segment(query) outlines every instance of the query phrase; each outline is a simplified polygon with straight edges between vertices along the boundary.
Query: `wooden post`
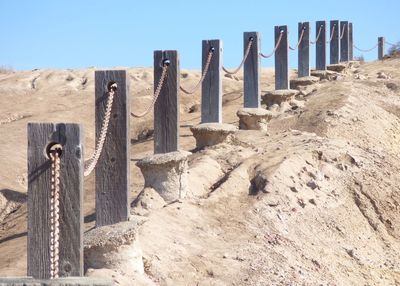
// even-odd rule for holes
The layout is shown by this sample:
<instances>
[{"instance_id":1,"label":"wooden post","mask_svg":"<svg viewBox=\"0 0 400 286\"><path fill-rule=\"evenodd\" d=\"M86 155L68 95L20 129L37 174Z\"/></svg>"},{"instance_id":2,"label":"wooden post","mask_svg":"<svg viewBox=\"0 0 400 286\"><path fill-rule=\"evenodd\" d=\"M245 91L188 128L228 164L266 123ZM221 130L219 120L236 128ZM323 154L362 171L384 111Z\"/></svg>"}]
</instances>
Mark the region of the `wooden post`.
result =
<instances>
[{"instance_id":1,"label":"wooden post","mask_svg":"<svg viewBox=\"0 0 400 286\"><path fill-rule=\"evenodd\" d=\"M303 37L299 44L298 51L298 77L305 77L310 76L310 26L309 22L302 22L298 23L298 39L299 41L302 34L303 33Z\"/></svg>"},{"instance_id":2,"label":"wooden post","mask_svg":"<svg viewBox=\"0 0 400 286\"><path fill-rule=\"evenodd\" d=\"M209 67L209 69L204 79L202 84L201 121L203 123L215 122L222 123L222 77L221 73L223 56L222 55L222 42L219 40L202 40L202 72L203 74L210 50L214 50Z\"/></svg>"},{"instance_id":3,"label":"wooden post","mask_svg":"<svg viewBox=\"0 0 400 286\"><path fill-rule=\"evenodd\" d=\"M111 70L107 71L95 71L95 96L96 100L95 115L96 121L96 138L99 138L104 119L109 88L110 84L117 83L117 88L114 97L111 115L107 134L102 151L95 169L96 177L95 181L96 193L96 226L101 226L113 224L123 221L127 221L129 216L130 159L130 135L129 137L130 123L129 82L126 71L120 70Z\"/></svg>"},{"instance_id":4,"label":"wooden post","mask_svg":"<svg viewBox=\"0 0 400 286\"><path fill-rule=\"evenodd\" d=\"M349 61L349 25L348 21L341 21L340 24L340 32L342 37L340 40L340 62L345 62Z\"/></svg>"},{"instance_id":5,"label":"wooden post","mask_svg":"<svg viewBox=\"0 0 400 286\"><path fill-rule=\"evenodd\" d=\"M316 70L326 70L326 21L317 21L316 24L316 38L321 28L321 31L319 37L316 42Z\"/></svg>"},{"instance_id":6,"label":"wooden post","mask_svg":"<svg viewBox=\"0 0 400 286\"><path fill-rule=\"evenodd\" d=\"M353 23L349 23L349 60L352 61L353 59Z\"/></svg>"},{"instance_id":7,"label":"wooden post","mask_svg":"<svg viewBox=\"0 0 400 286\"><path fill-rule=\"evenodd\" d=\"M334 20L330 21L330 36L332 39L330 38L330 64L338 64L339 62L339 40L340 30L339 21L337 20Z\"/></svg>"},{"instance_id":8,"label":"wooden post","mask_svg":"<svg viewBox=\"0 0 400 286\"><path fill-rule=\"evenodd\" d=\"M28 275L38 279L50 279L50 241L51 225L50 221L51 199L51 180L52 176L51 163L47 153L54 144L60 144L62 148L60 162L59 226L59 277L74 276L83 276L83 242L82 238L83 220L83 211L82 207L83 195L83 158L82 142L83 138L80 126L75 124L29 123L27 128L28 138L28 200L27 204L28 212L27 267Z\"/></svg>"},{"instance_id":9,"label":"wooden post","mask_svg":"<svg viewBox=\"0 0 400 286\"><path fill-rule=\"evenodd\" d=\"M259 108L261 104L261 99L260 78L261 72L260 53L261 45L260 47L261 40L260 36L258 32L244 32L243 36L244 54L249 43L250 39L253 39L252 45L248 56L244 64L244 108Z\"/></svg>"},{"instance_id":10,"label":"wooden post","mask_svg":"<svg viewBox=\"0 0 400 286\"><path fill-rule=\"evenodd\" d=\"M161 77L163 64L169 64L168 68L167 77L162 88L159 96L154 108L154 154L178 151L179 147L179 95L180 77L178 73L179 69L179 59L177 51L154 51L154 87L155 89Z\"/></svg>"},{"instance_id":11,"label":"wooden post","mask_svg":"<svg viewBox=\"0 0 400 286\"><path fill-rule=\"evenodd\" d=\"M279 46L275 52L275 90L289 89L289 72L288 49L289 46L288 41L288 30L287 26L275 26L275 45L277 45L279 39L282 32L282 38Z\"/></svg>"},{"instance_id":12,"label":"wooden post","mask_svg":"<svg viewBox=\"0 0 400 286\"><path fill-rule=\"evenodd\" d=\"M384 56L384 48L385 38L383 37L379 37L378 40L378 60L383 60Z\"/></svg>"}]
</instances>

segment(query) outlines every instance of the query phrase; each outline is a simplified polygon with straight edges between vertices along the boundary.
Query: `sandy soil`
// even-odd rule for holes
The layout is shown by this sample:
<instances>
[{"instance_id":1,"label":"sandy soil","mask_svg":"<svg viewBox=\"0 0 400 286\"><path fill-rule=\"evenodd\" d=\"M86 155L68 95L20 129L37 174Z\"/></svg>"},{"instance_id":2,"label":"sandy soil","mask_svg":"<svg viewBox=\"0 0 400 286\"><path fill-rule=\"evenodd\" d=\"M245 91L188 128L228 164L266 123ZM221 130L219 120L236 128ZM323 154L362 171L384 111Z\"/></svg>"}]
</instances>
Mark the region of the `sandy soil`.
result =
<instances>
[{"instance_id":1,"label":"sandy soil","mask_svg":"<svg viewBox=\"0 0 400 286\"><path fill-rule=\"evenodd\" d=\"M279 114L270 122L268 133L257 131L239 131L233 141L195 152L189 159L190 176L189 199L162 207L154 194L147 196L148 206L154 201L152 210L137 206L131 212L146 217L140 229L140 237L146 274L127 277L111 271L103 271L101 275L111 277L122 285L234 285L400 285L400 204L400 59L390 59L353 67L335 81L321 81L313 86L314 92L299 99L303 103L284 113ZM86 157L90 156L94 146L94 70L38 70L0 74L0 265L0 276L26 275L26 123L31 122L77 122L83 124L86 138ZM143 188L143 178L135 164L137 160L153 153L153 142L151 136L152 120L151 116L131 122L132 151L131 156L131 193L133 201ZM200 97L198 93L192 96L181 95L181 149L194 151L195 143L189 128L200 121L199 105ZM132 103L131 110L142 111L150 101L153 77L151 69L145 68L129 69ZM243 77L224 78L224 122L237 124L236 112L243 104L242 90ZM93 175L85 180L85 228L93 227L94 199ZM196 71L182 71L181 83L185 86L193 86L201 75ZM262 70L262 91L273 90L273 70ZM378 72L385 72L387 78L378 78Z\"/></svg>"}]
</instances>

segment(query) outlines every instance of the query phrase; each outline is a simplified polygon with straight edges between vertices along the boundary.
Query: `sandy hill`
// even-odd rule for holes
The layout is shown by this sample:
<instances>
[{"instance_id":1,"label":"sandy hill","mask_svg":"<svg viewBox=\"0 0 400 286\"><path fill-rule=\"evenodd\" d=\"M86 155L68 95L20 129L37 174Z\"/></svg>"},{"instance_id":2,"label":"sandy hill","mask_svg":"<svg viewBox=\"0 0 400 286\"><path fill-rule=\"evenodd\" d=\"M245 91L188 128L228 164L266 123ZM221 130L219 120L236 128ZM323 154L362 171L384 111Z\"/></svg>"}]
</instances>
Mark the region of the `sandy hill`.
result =
<instances>
[{"instance_id":1,"label":"sandy hill","mask_svg":"<svg viewBox=\"0 0 400 286\"><path fill-rule=\"evenodd\" d=\"M157 194L148 189L142 194L141 203L134 206L131 213L145 218L139 232L146 275L124 274L104 271L97 274L111 277L123 285L400 285L400 59L387 60L354 66L333 81L324 80L312 86L292 109L280 113L270 122L268 134L258 131L240 131L232 141L196 152L189 159L189 198L164 207ZM26 275L26 126L28 122L77 122L83 124L86 138L86 157L90 156L94 146L94 69L79 70L40 70L0 73L0 276ZM143 119L132 119L131 188L133 201L143 189L143 178L135 162L153 152L151 115ZM141 112L151 100L153 76L150 68L129 68L132 110ZM189 128L200 121L200 93L191 96L181 94L181 149L193 150L196 145ZM236 110L243 105L242 91L243 77L224 77L224 122L237 124ZM86 228L93 226L94 198L93 175L85 180L85 202ZM201 77L198 71L182 71L181 84L191 86ZM262 90L273 90L273 70L263 70Z\"/></svg>"}]
</instances>

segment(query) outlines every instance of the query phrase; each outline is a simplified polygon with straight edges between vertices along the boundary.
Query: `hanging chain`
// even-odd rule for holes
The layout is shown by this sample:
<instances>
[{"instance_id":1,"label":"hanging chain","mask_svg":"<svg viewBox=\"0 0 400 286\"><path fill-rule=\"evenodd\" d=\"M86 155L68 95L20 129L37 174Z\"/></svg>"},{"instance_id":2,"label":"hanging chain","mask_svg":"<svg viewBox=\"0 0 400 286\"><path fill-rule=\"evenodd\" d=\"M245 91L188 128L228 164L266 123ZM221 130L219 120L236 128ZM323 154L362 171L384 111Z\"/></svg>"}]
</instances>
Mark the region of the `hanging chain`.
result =
<instances>
[{"instance_id":1,"label":"hanging chain","mask_svg":"<svg viewBox=\"0 0 400 286\"><path fill-rule=\"evenodd\" d=\"M204 80L208 72L212 57L213 56L214 48L211 48L208 54L208 55L204 69L204 71L199 82L190 90L185 89L184 87L180 86L180 90L186 94L190 95L196 92L200 86L200 85Z\"/></svg>"},{"instance_id":2,"label":"hanging chain","mask_svg":"<svg viewBox=\"0 0 400 286\"><path fill-rule=\"evenodd\" d=\"M51 162L51 187L50 210L50 278L54 279L59 277L59 237L60 227L59 216L60 182L60 156L57 149L50 152Z\"/></svg>"},{"instance_id":3,"label":"hanging chain","mask_svg":"<svg viewBox=\"0 0 400 286\"><path fill-rule=\"evenodd\" d=\"M131 112L131 116L138 118L139 118L143 117L149 113L152 107L153 107L157 100L161 91L163 85L167 76L168 64L164 64L162 68L162 72L161 77L158 84L155 92L153 96L153 99L151 103L146 109L145 111L139 114L138 114Z\"/></svg>"},{"instance_id":4,"label":"hanging chain","mask_svg":"<svg viewBox=\"0 0 400 286\"><path fill-rule=\"evenodd\" d=\"M244 55L243 59L238 68L233 71L230 71L228 70L224 67L222 67L223 71L227 73L232 75L237 73L242 67L248 56L250 52L251 47L254 39L251 37L250 39Z\"/></svg>"},{"instance_id":5,"label":"hanging chain","mask_svg":"<svg viewBox=\"0 0 400 286\"><path fill-rule=\"evenodd\" d=\"M395 44L385 41L385 43L391 46L396 46L399 44Z\"/></svg>"},{"instance_id":6,"label":"hanging chain","mask_svg":"<svg viewBox=\"0 0 400 286\"><path fill-rule=\"evenodd\" d=\"M107 135L109 123L111 115L112 108L114 96L117 89L117 84L115 83L110 86L110 89L108 93L108 97L105 114L100 133L100 135L93 154L90 159L89 159L85 162L84 175L85 177L89 175L94 169L97 163L103 148L105 140Z\"/></svg>"},{"instance_id":7,"label":"hanging chain","mask_svg":"<svg viewBox=\"0 0 400 286\"><path fill-rule=\"evenodd\" d=\"M352 46L357 50L361 52L369 52L373 50L378 47L378 44L376 44L376 45L369 49L361 49L359 48L355 45Z\"/></svg>"},{"instance_id":8,"label":"hanging chain","mask_svg":"<svg viewBox=\"0 0 400 286\"><path fill-rule=\"evenodd\" d=\"M297 44L296 44L295 48L293 48L290 46L289 45L289 49L294 51L295 50L299 47L300 44L303 39L304 34L305 30L305 28L303 28L299 39Z\"/></svg>"},{"instance_id":9,"label":"hanging chain","mask_svg":"<svg viewBox=\"0 0 400 286\"><path fill-rule=\"evenodd\" d=\"M330 43L333 39L334 34L336 26L336 24L334 24L332 30L329 41L328 41L325 43Z\"/></svg>"},{"instance_id":10,"label":"hanging chain","mask_svg":"<svg viewBox=\"0 0 400 286\"><path fill-rule=\"evenodd\" d=\"M347 24L344 24L343 27L340 37L341 40L344 36L345 28Z\"/></svg>"},{"instance_id":11,"label":"hanging chain","mask_svg":"<svg viewBox=\"0 0 400 286\"><path fill-rule=\"evenodd\" d=\"M282 40L284 31L280 31L280 35L278 39L277 43L274 48L272 52L270 54L266 55L262 53L259 54L260 56L264 58L268 58L272 56L276 51L279 48L281 41Z\"/></svg>"},{"instance_id":12,"label":"hanging chain","mask_svg":"<svg viewBox=\"0 0 400 286\"><path fill-rule=\"evenodd\" d=\"M320 26L319 29L317 36L315 41L310 41L310 44L316 44L318 41L320 37L322 30L323 26Z\"/></svg>"}]
</instances>

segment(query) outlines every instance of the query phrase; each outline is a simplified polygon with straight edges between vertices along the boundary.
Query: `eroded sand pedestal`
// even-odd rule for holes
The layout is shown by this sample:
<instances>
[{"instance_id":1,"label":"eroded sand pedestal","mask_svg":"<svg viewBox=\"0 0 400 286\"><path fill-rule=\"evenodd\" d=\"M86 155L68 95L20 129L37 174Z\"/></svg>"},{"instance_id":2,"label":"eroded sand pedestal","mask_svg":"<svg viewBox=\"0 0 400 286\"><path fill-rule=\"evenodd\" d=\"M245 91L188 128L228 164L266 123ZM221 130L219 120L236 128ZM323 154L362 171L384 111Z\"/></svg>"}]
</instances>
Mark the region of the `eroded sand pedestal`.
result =
<instances>
[{"instance_id":1,"label":"eroded sand pedestal","mask_svg":"<svg viewBox=\"0 0 400 286\"><path fill-rule=\"evenodd\" d=\"M213 146L222 143L226 141L237 131L237 127L233 125L229 124L219 123L203 123L196 126L191 127L190 129L194 136L196 140L196 148L202 148L208 146Z\"/></svg>"},{"instance_id":2,"label":"eroded sand pedestal","mask_svg":"<svg viewBox=\"0 0 400 286\"><path fill-rule=\"evenodd\" d=\"M140 169L144 177L145 182L144 187L147 188L154 188L167 203L175 200L184 198L186 196L187 188L188 164L188 157L192 153L185 151L176 151L163 154L156 154L145 158L137 162L136 164Z\"/></svg>"},{"instance_id":3,"label":"eroded sand pedestal","mask_svg":"<svg viewBox=\"0 0 400 286\"><path fill-rule=\"evenodd\" d=\"M144 269L142 257L142 251L139 243L138 234L138 230L139 226L137 222L133 221L128 221L111 225L99 227L89 231L84 236L84 255L85 269L91 268L98 269L105 268L128 274L134 272L141 274L144 274Z\"/></svg>"},{"instance_id":4,"label":"eroded sand pedestal","mask_svg":"<svg viewBox=\"0 0 400 286\"><path fill-rule=\"evenodd\" d=\"M239 128L243 130L260 130L267 131L267 126L268 122L273 118L272 112L262 108L242 108L237 111L237 115L239 118Z\"/></svg>"},{"instance_id":5,"label":"eroded sand pedestal","mask_svg":"<svg viewBox=\"0 0 400 286\"><path fill-rule=\"evenodd\" d=\"M289 89L285 90L276 90L265 92L267 93L262 96L262 103L268 105L266 106L270 107L275 104L279 105L279 107L282 103L289 102L294 99L297 94L301 93L297 90Z\"/></svg>"}]
</instances>

